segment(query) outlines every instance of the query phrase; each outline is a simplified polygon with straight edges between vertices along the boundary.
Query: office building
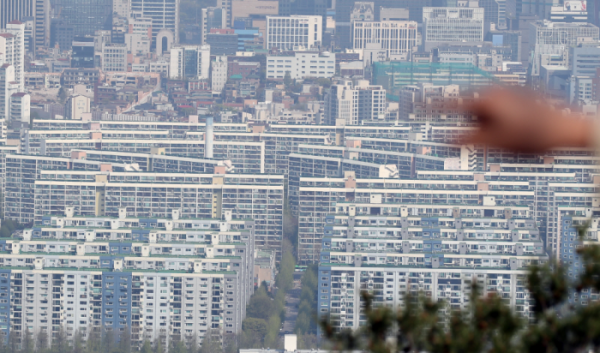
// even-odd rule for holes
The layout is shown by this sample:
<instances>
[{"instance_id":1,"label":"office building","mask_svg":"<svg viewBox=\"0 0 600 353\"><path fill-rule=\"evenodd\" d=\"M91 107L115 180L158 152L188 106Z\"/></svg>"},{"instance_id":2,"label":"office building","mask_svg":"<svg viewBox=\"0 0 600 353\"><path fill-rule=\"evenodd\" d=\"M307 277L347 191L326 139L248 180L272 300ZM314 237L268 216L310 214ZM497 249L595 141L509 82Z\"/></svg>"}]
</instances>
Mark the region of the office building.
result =
<instances>
[{"instance_id":1,"label":"office building","mask_svg":"<svg viewBox=\"0 0 600 353\"><path fill-rule=\"evenodd\" d=\"M188 45L184 46L171 47L169 78L200 79L209 79L210 61L210 45L195 46Z\"/></svg>"},{"instance_id":2,"label":"office building","mask_svg":"<svg viewBox=\"0 0 600 353\"><path fill-rule=\"evenodd\" d=\"M126 18L130 16L131 12L131 0L113 0L113 13L114 13L121 17L125 17Z\"/></svg>"},{"instance_id":3,"label":"office building","mask_svg":"<svg viewBox=\"0 0 600 353\"><path fill-rule=\"evenodd\" d=\"M441 7L439 8L428 7L423 9L423 26L424 30L423 39L424 50L428 51L442 44L452 44L463 43L478 44L484 41L484 8Z\"/></svg>"},{"instance_id":4,"label":"office building","mask_svg":"<svg viewBox=\"0 0 600 353\"><path fill-rule=\"evenodd\" d=\"M583 43L570 48L570 60L571 74L574 76L585 76L594 77L600 67L600 42L593 42L589 43Z\"/></svg>"},{"instance_id":5,"label":"office building","mask_svg":"<svg viewBox=\"0 0 600 353\"><path fill-rule=\"evenodd\" d=\"M327 52L317 53L319 52L296 52L292 55L268 55L267 60L266 77L269 79L283 79L288 71L292 79L317 78L329 78L335 75L335 54Z\"/></svg>"},{"instance_id":6,"label":"office building","mask_svg":"<svg viewBox=\"0 0 600 353\"><path fill-rule=\"evenodd\" d=\"M352 34L353 30L351 18L355 8L356 0L336 0L335 5L336 14L335 35L334 39L336 46L343 49L352 48ZM433 0L423 0L419 1L409 0L374 0L366 2L373 4L375 20L384 20L385 14L382 18L382 9L408 9L409 17L405 20L415 21L419 23L423 22L423 8L433 6Z\"/></svg>"},{"instance_id":7,"label":"office building","mask_svg":"<svg viewBox=\"0 0 600 353\"><path fill-rule=\"evenodd\" d=\"M596 26L600 26L600 0L590 0L586 1L588 16L588 23L590 23Z\"/></svg>"},{"instance_id":8,"label":"office building","mask_svg":"<svg viewBox=\"0 0 600 353\"><path fill-rule=\"evenodd\" d=\"M74 36L93 36L97 30L106 30L110 31L112 28L113 0L88 0L84 1L76 0L57 0L53 2L54 13L56 17L61 19L64 25L72 27Z\"/></svg>"},{"instance_id":9,"label":"office building","mask_svg":"<svg viewBox=\"0 0 600 353\"><path fill-rule=\"evenodd\" d=\"M325 28L325 23L327 14L328 2L324 0L311 0L303 1L283 0L279 0L279 15L282 16L298 15L311 16L321 16L323 20L323 28Z\"/></svg>"},{"instance_id":10,"label":"office building","mask_svg":"<svg viewBox=\"0 0 600 353\"><path fill-rule=\"evenodd\" d=\"M15 21L25 22L25 18L33 18L34 23L33 34L33 40L34 44L28 49L32 49L38 46L46 46L50 35L49 30L50 23L49 14L50 12L48 0L21 0L17 1L11 0L0 0L0 30L5 29L10 22Z\"/></svg>"},{"instance_id":11,"label":"office building","mask_svg":"<svg viewBox=\"0 0 600 353\"><path fill-rule=\"evenodd\" d=\"M419 83L432 83L436 85L448 85L452 84L459 85L462 90L474 89L478 87L488 86L494 82L495 78L493 75L483 70L472 64L458 63L437 63L433 62L423 63L418 63L393 61L391 62L375 62L373 65L373 83L384 87L387 91L389 95L397 96L401 88L407 85L416 85Z\"/></svg>"},{"instance_id":12,"label":"office building","mask_svg":"<svg viewBox=\"0 0 600 353\"><path fill-rule=\"evenodd\" d=\"M545 21L539 21L530 24L530 46L532 60L531 65L531 76L540 76L540 68L544 65L569 67L569 53L570 47L578 45L578 40L585 38L598 42L599 38L599 28L593 25L586 23L560 23Z\"/></svg>"},{"instance_id":13,"label":"office building","mask_svg":"<svg viewBox=\"0 0 600 353\"><path fill-rule=\"evenodd\" d=\"M386 59L396 54L404 54L409 52L416 51L417 41L417 23L410 21L382 21L376 22L358 21L354 21L353 36L353 49L366 49L368 44L374 43L379 45L379 49L386 51Z\"/></svg>"},{"instance_id":14,"label":"office building","mask_svg":"<svg viewBox=\"0 0 600 353\"><path fill-rule=\"evenodd\" d=\"M211 31L211 29L220 29L225 28L226 24L226 12L222 8L216 7L209 7L207 8L203 8L202 11L201 24L200 22L201 28L202 44L206 44L207 36Z\"/></svg>"},{"instance_id":15,"label":"office building","mask_svg":"<svg viewBox=\"0 0 600 353\"><path fill-rule=\"evenodd\" d=\"M20 21L24 18L33 16L35 12L35 0L25 0L21 1L7 0L0 0L0 29L5 29L8 23L15 21Z\"/></svg>"},{"instance_id":16,"label":"office building","mask_svg":"<svg viewBox=\"0 0 600 353\"><path fill-rule=\"evenodd\" d=\"M324 121L329 125L340 125L337 121L342 121L342 125L358 125L365 121L376 121L384 118L386 109L386 91L380 86L375 86L369 85L368 81L359 81L355 86L349 80L340 84L336 84L331 86L325 98L324 115Z\"/></svg>"},{"instance_id":17,"label":"office building","mask_svg":"<svg viewBox=\"0 0 600 353\"><path fill-rule=\"evenodd\" d=\"M128 52L126 44L108 43L103 43L102 47L102 51L101 66L103 71L108 72L128 72L128 63L127 58Z\"/></svg>"},{"instance_id":18,"label":"office building","mask_svg":"<svg viewBox=\"0 0 600 353\"><path fill-rule=\"evenodd\" d=\"M72 45L71 66L73 68L94 68L94 37L75 37L75 40Z\"/></svg>"},{"instance_id":19,"label":"office building","mask_svg":"<svg viewBox=\"0 0 600 353\"><path fill-rule=\"evenodd\" d=\"M58 46L60 50L65 51L70 50L74 37L74 26L59 18L51 18L50 33L50 46L54 47Z\"/></svg>"},{"instance_id":20,"label":"office building","mask_svg":"<svg viewBox=\"0 0 600 353\"><path fill-rule=\"evenodd\" d=\"M281 51L286 51L299 50L295 48L317 49L321 46L323 29L321 16L307 16L294 15L290 16L267 16L266 49L278 48Z\"/></svg>"},{"instance_id":21,"label":"office building","mask_svg":"<svg viewBox=\"0 0 600 353\"><path fill-rule=\"evenodd\" d=\"M550 14L550 21L557 22L563 22L568 23L577 22L584 23L588 22L588 14L585 0L581 1L567 1L562 4L562 6L552 6Z\"/></svg>"},{"instance_id":22,"label":"office building","mask_svg":"<svg viewBox=\"0 0 600 353\"><path fill-rule=\"evenodd\" d=\"M41 47L45 47L49 45L50 33L50 4L49 0L35 0L34 26L34 40L35 48Z\"/></svg>"},{"instance_id":23,"label":"office building","mask_svg":"<svg viewBox=\"0 0 600 353\"><path fill-rule=\"evenodd\" d=\"M157 37L159 32L164 29L172 32L174 44L179 42L179 12L180 0L131 0L131 10L132 12L141 14L141 17L152 19L152 47L153 49L157 47Z\"/></svg>"},{"instance_id":24,"label":"office building","mask_svg":"<svg viewBox=\"0 0 600 353\"><path fill-rule=\"evenodd\" d=\"M206 42L210 47L210 52L212 56L221 56L223 55L234 56L238 50L239 46L239 36L235 32L235 30L229 29L212 29L210 33L207 34L206 38Z\"/></svg>"},{"instance_id":25,"label":"office building","mask_svg":"<svg viewBox=\"0 0 600 353\"><path fill-rule=\"evenodd\" d=\"M88 97L81 95L76 95L68 98L65 103L65 119L78 120L82 120L83 114L91 112L91 101Z\"/></svg>"},{"instance_id":26,"label":"office building","mask_svg":"<svg viewBox=\"0 0 600 353\"><path fill-rule=\"evenodd\" d=\"M279 14L279 4L278 0L217 0L217 7L222 8L225 12L226 24L226 28L233 28L236 19L240 19L253 17L258 19L253 20L253 26L265 28L264 21L264 16L275 16ZM261 18L263 20L256 21ZM262 21L262 24L257 23Z\"/></svg>"}]
</instances>

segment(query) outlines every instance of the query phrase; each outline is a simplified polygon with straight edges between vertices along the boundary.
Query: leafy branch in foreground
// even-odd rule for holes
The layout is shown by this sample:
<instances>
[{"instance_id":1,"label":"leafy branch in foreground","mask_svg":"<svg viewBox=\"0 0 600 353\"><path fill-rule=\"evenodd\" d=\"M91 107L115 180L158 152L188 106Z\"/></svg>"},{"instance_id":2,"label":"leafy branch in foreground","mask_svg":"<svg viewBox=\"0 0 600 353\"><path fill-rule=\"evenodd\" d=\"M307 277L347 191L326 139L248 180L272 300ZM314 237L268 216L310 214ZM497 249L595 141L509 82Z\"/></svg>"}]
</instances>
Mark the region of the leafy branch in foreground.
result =
<instances>
[{"instance_id":1,"label":"leafy branch in foreground","mask_svg":"<svg viewBox=\"0 0 600 353\"><path fill-rule=\"evenodd\" d=\"M531 266L526 280L533 312L528 319L511 310L496 293L481 297L476 280L472 283L469 304L463 309L450 309L445 302L434 302L429 298L406 295L404 308L396 310L389 307L373 305L374 294L362 291L363 313L367 324L354 332L348 328L337 332L332 323L335 317L321 319L320 325L323 334L332 344L334 349L339 351L360 350L375 353L407 352L456 353L486 352L501 353L539 352L552 353L600 352L600 303L594 302L586 306L576 306L569 303L569 294L591 290L600 292L600 245L585 244L577 250L584 268L577 280L569 279L565 266L557 263ZM581 245L585 242L586 227L578 228Z\"/></svg>"}]
</instances>

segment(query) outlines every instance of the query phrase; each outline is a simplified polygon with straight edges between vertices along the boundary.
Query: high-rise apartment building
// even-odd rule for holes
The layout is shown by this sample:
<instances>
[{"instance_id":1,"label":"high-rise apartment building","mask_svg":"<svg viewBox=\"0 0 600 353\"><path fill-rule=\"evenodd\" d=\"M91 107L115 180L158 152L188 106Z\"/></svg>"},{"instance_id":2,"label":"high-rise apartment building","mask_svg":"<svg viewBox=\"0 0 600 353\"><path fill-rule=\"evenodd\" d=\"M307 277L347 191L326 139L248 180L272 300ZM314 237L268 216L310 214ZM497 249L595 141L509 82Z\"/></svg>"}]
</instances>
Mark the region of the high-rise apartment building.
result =
<instances>
[{"instance_id":1,"label":"high-rise apartment building","mask_svg":"<svg viewBox=\"0 0 600 353\"><path fill-rule=\"evenodd\" d=\"M210 70L210 46L208 45L194 46L190 45L171 47L169 77L174 78L199 79L208 79Z\"/></svg>"},{"instance_id":2,"label":"high-rise apartment building","mask_svg":"<svg viewBox=\"0 0 600 353\"><path fill-rule=\"evenodd\" d=\"M353 21L353 49L366 49L368 44L374 43L378 45L380 50L385 51L388 59L391 55L400 54L404 54L416 50L417 42L417 23L412 21L380 21L376 22L360 21Z\"/></svg>"},{"instance_id":3,"label":"high-rise apartment building","mask_svg":"<svg viewBox=\"0 0 600 353\"><path fill-rule=\"evenodd\" d=\"M281 51L289 51L294 50L299 47L308 49L320 47L322 42L322 35L323 29L321 16L307 16L293 15L291 16L267 16L267 25L266 42L267 49L277 48Z\"/></svg>"},{"instance_id":4,"label":"high-rise apartment building","mask_svg":"<svg viewBox=\"0 0 600 353\"><path fill-rule=\"evenodd\" d=\"M387 108L386 97L386 90L381 86L369 85L368 81L359 81L355 86L349 80L340 84L332 85L325 97L324 118L325 123L329 125L338 125L339 120L343 121L343 125L358 125L365 121L375 121L383 119Z\"/></svg>"},{"instance_id":5,"label":"high-rise apartment building","mask_svg":"<svg viewBox=\"0 0 600 353\"><path fill-rule=\"evenodd\" d=\"M23 92L19 92L11 94L10 105L10 120L15 122L19 122L26 125L27 127L30 122L30 95Z\"/></svg>"},{"instance_id":6,"label":"high-rise apartment building","mask_svg":"<svg viewBox=\"0 0 600 353\"><path fill-rule=\"evenodd\" d=\"M19 92L18 87L14 80L15 80L14 66L8 64L4 64L0 66L0 119L9 120L10 116L10 100L13 93Z\"/></svg>"},{"instance_id":7,"label":"high-rise apartment building","mask_svg":"<svg viewBox=\"0 0 600 353\"><path fill-rule=\"evenodd\" d=\"M405 308L407 295L415 297L423 295L434 301L445 301L451 309L463 309L470 305L472 282L477 282L484 295L497 294L511 308L528 320L533 307L526 287L518 284L526 280L529 266L548 262L548 256L544 253L543 242L530 212L524 212L519 207L503 208L493 206L483 209L476 207L458 205L447 209L440 209L444 214L431 214L432 209L438 209L436 204L427 209L411 206L382 203L372 197L370 203L344 202L337 206L335 214L327 216L319 261L319 315L332 315L335 327L357 329L365 323L362 313L363 301L358 293L365 291L373 293L377 302L395 309Z\"/></svg>"},{"instance_id":8,"label":"high-rise apartment building","mask_svg":"<svg viewBox=\"0 0 600 353\"><path fill-rule=\"evenodd\" d=\"M131 11L135 13L140 13L142 17L148 18L152 18L152 48L156 48L156 37L159 32L164 29L171 31L174 39L174 43L179 43L179 10L180 0L131 0Z\"/></svg>"},{"instance_id":9,"label":"high-rise apartment building","mask_svg":"<svg viewBox=\"0 0 600 353\"><path fill-rule=\"evenodd\" d=\"M12 21L6 25L6 29L0 31L0 50L4 55L4 63L8 63L14 67L14 79L17 85L17 89L21 92L25 90L24 80L25 52L25 25L18 21Z\"/></svg>"},{"instance_id":10,"label":"high-rise apartment building","mask_svg":"<svg viewBox=\"0 0 600 353\"><path fill-rule=\"evenodd\" d=\"M423 41L424 48L427 51L441 44L468 43L481 43L484 39L484 8L458 7L428 7L423 9L423 26L424 30Z\"/></svg>"},{"instance_id":11,"label":"high-rise apartment building","mask_svg":"<svg viewBox=\"0 0 600 353\"><path fill-rule=\"evenodd\" d=\"M210 74L211 88L213 92L221 92L225 86L228 79L228 74L227 76L228 68L228 61L226 56L215 56L214 60L211 61L210 68Z\"/></svg>"},{"instance_id":12,"label":"high-rise apartment building","mask_svg":"<svg viewBox=\"0 0 600 353\"><path fill-rule=\"evenodd\" d=\"M22 293L20 305L7 304L9 312L20 313L9 319L3 333L19 335L27 330L51 332L61 325L69 338L78 330L91 334L90 330L112 330L118 339L125 331L134 346L158 339L166 346L173 340L186 335L201 337L207 334L225 335L240 332L246 306L253 291L254 249L254 222L226 216L218 219L186 220L179 218L179 210L173 210L168 217L145 219L130 216L127 209L119 209L119 217L83 217L74 214L73 208L66 207L61 216L47 216L33 227L24 230L21 238L2 243L2 256L3 268L0 277L6 276L11 295ZM51 320L52 313L61 312L62 320ZM48 301L49 296L60 291L65 294ZM32 268L24 269L18 263L30 263ZM20 318L27 318L27 324L23 325Z\"/></svg>"}]
</instances>

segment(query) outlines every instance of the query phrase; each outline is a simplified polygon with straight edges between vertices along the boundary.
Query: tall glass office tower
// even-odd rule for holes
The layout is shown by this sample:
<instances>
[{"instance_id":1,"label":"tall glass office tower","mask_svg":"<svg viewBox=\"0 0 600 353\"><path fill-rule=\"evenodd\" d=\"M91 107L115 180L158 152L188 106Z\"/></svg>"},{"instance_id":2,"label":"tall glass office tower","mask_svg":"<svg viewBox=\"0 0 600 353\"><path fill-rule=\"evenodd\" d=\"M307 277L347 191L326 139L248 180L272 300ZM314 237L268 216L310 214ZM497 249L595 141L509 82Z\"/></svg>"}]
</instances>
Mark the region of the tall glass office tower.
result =
<instances>
[{"instance_id":1,"label":"tall glass office tower","mask_svg":"<svg viewBox=\"0 0 600 353\"><path fill-rule=\"evenodd\" d=\"M73 36L79 36L93 35L98 30L112 30L112 0L54 0L55 17L60 17L63 23L73 27Z\"/></svg>"}]
</instances>

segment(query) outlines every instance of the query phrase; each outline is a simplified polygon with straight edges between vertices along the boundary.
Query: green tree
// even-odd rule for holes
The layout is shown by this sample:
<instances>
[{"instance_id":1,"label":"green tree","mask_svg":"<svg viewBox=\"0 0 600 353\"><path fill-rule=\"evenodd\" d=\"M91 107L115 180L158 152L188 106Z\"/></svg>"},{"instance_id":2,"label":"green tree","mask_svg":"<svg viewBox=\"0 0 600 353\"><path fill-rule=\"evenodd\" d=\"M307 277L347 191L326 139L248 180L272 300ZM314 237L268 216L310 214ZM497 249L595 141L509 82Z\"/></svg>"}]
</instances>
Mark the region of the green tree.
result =
<instances>
[{"instance_id":1,"label":"green tree","mask_svg":"<svg viewBox=\"0 0 600 353\"><path fill-rule=\"evenodd\" d=\"M242 347L247 348L261 348L264 338L267 333L267 322L263 319L259 319L248 317L243 320L242 326L243 333L242 342Z\"/></svg>"},{"instance_id":2,"label":"green tree","mask_svg":"<svg viewBox=\"0 0 600 353\"><path fill-rule=\"evenodd\" d=\"M184 343L181 339L177 339L179 340L171 340L170 347L168 353L187 353L187 351L186 347Z\"/></svg>"},{"instance_id":3,"label":"green tree","mask_svg":"<svg viewBox=\"0 0 600 353\"><path fill-rule=\"evenodd\" d=\"M53 333L51 341L50 352L55 353L60 353L69 351L70 349L69 341L66 334L65 330L63 326L59 326L57 331Z\"/></svg>"},{"instance_id":4,"label":"green tree","mask_svg":"<svg viewBox=\"0 0 600 353\"><path fill-rule=\"evenodd\" d=\"M217 340L213 336L216 334L210 330L206 332L202 341L202 345L199 351L199 353L221 353L222 351L221 342Z\"/></svg>"},{"instance_id":5,"label":"green tree","mask_svg":"<svg viewBox=\"0 0 600 353\"><path fill-rule=\"evenodd\" d=\"M154 353L165 353L162 341L162 337L160 337L155 340L154 351Z\"/></svg>"},{"instance_id":6,"label":"green tree","mask_svg":"<svg viewBox=\"0 0 600 353\"><path fill-rule=\"evenodd\" d=\"M146 339L143 344L140 350L141 353L154 353L151 345L150 341Z\"/></svg>"},{"instance_id":7,"label":"green tree","mask_svg":"<svg viewBox=\"0 0 600 353\"><path fill-rule=\"evenodd\" d=\"M96 328L88 327L87 332L88 334L86 344L86 353L101 353L103 348L102 345L102 340L101 333L100 329Z\"/></svg>"},{"instance_id":8,"label":"green tree","mask_svg":"<svg viewBox=\"0 0 600 353\"><path fill-rule=\"evenodd\" d=\"M59 91L58 92L57 99L59 103L64 104L67 98L67 94L65 89L63 88L65 87L60 87Z\"/></svg>"},{"instance_id":9,"label":"green tree","mask_svg":"<svg viewBox=\"0 0 600 353\"><path fill-rule=\"evenodd\" d=\"M35 346L36 352L45 352L48 348L48 334L43 330L38 332L35 338Z\"/></svg>"},{"instance_id":10,"label":"green tree","mask_svg":"<svg viewBox=\"0 0 600 353\"><path fill-rule=\"evenodd\" d=\"M198 344L197 335L187 335L185 338L186 345L187 349L186 353L196 353L198 350Z\"/></svg>"},{"instance_id":11,"label":"green tree","mask_svg":"<svg viewBox=\"0 0 600 353\"><path fill-rule=\"evenodd\" d=\"M236 334L226 334L223 339L223 352L226 353L238 353L239 349L239 336Z\"/></svg>"},{"instance_id":12,"label":"green tree","mask_svg":"<svg viewBox=\"0 0 600 353\"><path fill-rule=\"evenodd\" d=\"M286 71L284 77L283 81L286 91L290 89L293 83L293 80L292 80L290 71Z\"/></svg>"},{"instance_id":13,"label":"green tree","mask_svg":"<svg viewBox=\"0 0 600 353\"><path fill-rule=\"evenodd\" d=\"M273 299L269 297L265 289L262 285L255 293L252 297L247 307L247 317L262 319L267 320L271 316L274 309L273 303Z\"/></svg>"},{"instance_id":14,"label":"green tree","mask_svg":"<svg viewBox=\"0 0 600 353\"><path fill-rule=\"evenodd\" d=\"M85 353L85 348L84 350L85 344L85 340L84 342L83 334L81 330L77 330L74 334L72 348L72 353Z\"/></svg>"},{"instance_id":15,"label":"green tree","mask_svg":"<svg viewBox=\"0 0 600 353\"><path fill-rule=\"evenodd\" d=\"M577 249L583 265L583 274L575 280L568 277L566 267L556 262L532 266L529 270L526 283L530 295L533 311L529 320L524 319L505 304L498 295L481 296L474 280L468 307L462 310L454 309L446 315L447 304L443 302L433 302L427 298L407 296L405 308L397 310L387 307L373 305L374 294L363 292L365 325L355 332L348 330L336 331L332 324L337 318L333 316L320 322L325 337L331 341L334 349L345 350L355 349L379 353L404 352L459 353L483 352L505 353L563 353L600 352L600 302L593 302L586 306L568 304L569 294L600 290L600 245L588 245ZM581 242L585 240L586 227L579 229Z\"/></svg>"},{"instance_id":16,"label":"green tree","mask_svg":"<svg viewBox=\"0 0 600 353\"><path fill-rule=\"evenodd\" d=\"M24 332L23 331L22 343L22 347L21 352L24 353L34 353L35 349L35 343L34 338L32 333L30 332L28 327L27 326ZM75 353L82 353L80 352L72 352Z\"/></svg>"},{"instance_id":17,"label":"green tree","mask_svg":"<svg viewBox=\"0 0 600 353\"><path fill-rule=\"evenodd\" d=\"M131 348L131 332L129 328L125 326L125 328L121 333L120 332L118 345L117 345L119 353L131 353L132 349Z\"/></svg>"}]
</instances>

